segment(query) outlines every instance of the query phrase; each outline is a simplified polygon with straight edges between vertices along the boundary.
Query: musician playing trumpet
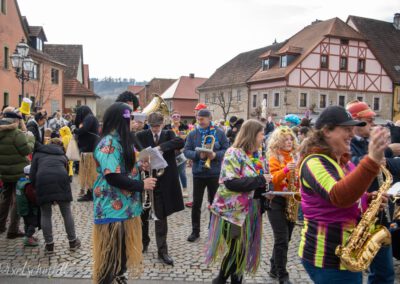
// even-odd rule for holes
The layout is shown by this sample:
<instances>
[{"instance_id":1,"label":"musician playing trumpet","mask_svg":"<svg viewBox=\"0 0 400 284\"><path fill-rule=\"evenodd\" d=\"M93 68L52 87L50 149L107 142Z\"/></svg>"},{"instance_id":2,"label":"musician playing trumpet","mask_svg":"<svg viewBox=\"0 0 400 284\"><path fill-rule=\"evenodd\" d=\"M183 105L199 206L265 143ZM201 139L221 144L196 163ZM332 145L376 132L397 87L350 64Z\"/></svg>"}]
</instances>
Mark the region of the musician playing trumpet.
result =
<instances>
[{"instance_id":1,"label":"musician playing trumpet","mask_svg":"<svg viewBox=\"0 0 400 284\"><path fill-rule=\"evenodd\" d=\"M297 148L297 144L295 135L291 129L285 125L274 130L268 141L268 150L267 155L269 158L269 165L274 191L282 192L292 192L296 191L296 174L295 172L296 164L294 160L294 155ZM273 196L269 195L269 210L267 210L268 218L273 231L274 243L272 255L270 260L271 268L268 275L272 278L278 279L280 283L289 283L289 275L286 268L288 248L295 222L287 218L287 210L294 210L286 207L289 205L289 199L293 196ZM297 214L297 212L290 212L293 214Z\"/></svg>"},{"instance_id":2,"label":"musician playing trumpet","mask_svg":"<svg viewBox=\"0 0 400 284\"><path fill-rule=\"evenodd\" d=\"M218 180L221 169L221 163L224 155L229 146L228 140L224 132L220 128L213 126L211 112L206 109L201 109L197 114L197 128L190 132L187 138L184 150L185 157L193 161L192 171L193 175L193 204L191 217L192 221L192 232L187 239L190 243L196 241L200 236L200 221L202 204L205 188L207 188L208 194L208 201L210 205L218 188ZM204 151L203 148L211 148ZM209 142L214 143L211 146Z\"/></svg>"},{"instance_id":3,"label":"musician playing trumpet","mask_svg":"<svg viewBox=\"0 0 400 284\"><path fill-rule=\"evenodd\" d=\"M137 140L144 149L149 147L156 148L161 152L164 159L168 165L164 170L155 170L149 175L157 178L156 186L153 195L152 205L155 215L155 231L158 254L158 258L164 263L168 265L173 265L173 260L168 254L167 236L168 230L167 217L174 213L184 209L181 187L179 180L177 166L175 158L175 151L184 147L184 140L176 136L173 130L162 130L164 119L163 115L158 112L153 112L148 117L148 122L150 129L144 130L136 133ZM150 243L149 230L149 212L151 208L144 210L142 215L143 251L146 252Z\"/></svg>"}]
</instances>

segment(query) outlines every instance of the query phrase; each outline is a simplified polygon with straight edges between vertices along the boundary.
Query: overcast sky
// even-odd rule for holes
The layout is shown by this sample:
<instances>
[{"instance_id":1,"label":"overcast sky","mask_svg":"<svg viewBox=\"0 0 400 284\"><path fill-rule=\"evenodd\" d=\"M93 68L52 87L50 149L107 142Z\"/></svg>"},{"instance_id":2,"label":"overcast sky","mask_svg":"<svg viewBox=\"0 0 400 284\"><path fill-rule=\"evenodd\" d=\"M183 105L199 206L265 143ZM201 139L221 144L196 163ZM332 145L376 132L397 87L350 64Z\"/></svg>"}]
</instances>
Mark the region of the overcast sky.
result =
<instances>
[{"instance_id":1,"label":"overcast sky","mask_svg":"<svg viewBox=\"0 0 400 284\"><path fill-rule=\"evenodd\" d=\"M276 39L280 42L291 36L316 19L324 20L336 17L346 21L348 14L378 19L392 22L394 13L400 12L400 0L302 0L148 0L18 0L22 15L27 16L29 25L43 25L49 43L70 44L82 44L84 48L84 62L90 66L90 76L101 78L106 76L134 78L138 81L149 80L154 77L173 78L192 73L200 77L209 77L216 69L239 53L269 45Z\"/></svg>"}]
</instances>

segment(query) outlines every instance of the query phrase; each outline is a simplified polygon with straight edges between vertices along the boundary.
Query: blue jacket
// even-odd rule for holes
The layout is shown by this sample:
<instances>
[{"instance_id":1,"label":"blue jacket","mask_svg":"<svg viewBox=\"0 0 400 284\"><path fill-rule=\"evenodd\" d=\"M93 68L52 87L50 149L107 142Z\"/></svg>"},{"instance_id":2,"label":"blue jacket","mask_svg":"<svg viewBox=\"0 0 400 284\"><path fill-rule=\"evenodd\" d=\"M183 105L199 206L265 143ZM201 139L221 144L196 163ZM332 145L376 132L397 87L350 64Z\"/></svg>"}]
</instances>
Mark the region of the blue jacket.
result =
<instances>
[{"instance_id":1,"label":"blue jacket","mask_svg":"<svg viewBox=\"0 0 400 284\"><path fill-rule=\"evenodd\" d=\"M190 132L186 139L184 150L184 154L187 159L193 160L192 172L194 177L200 178L219 177L221 169L221 165L225 152L229 147L229 142L225 134L221 129L217 128L215 134L217 139L216 140L213 150L216 154L216 158L211 161L211 168L207 170L202 167L202 165L199 152L194 151L196 147L202 147L201 134L197 128Z\"/></svg>"},{"instance_id":2,"label":"blue jacket","mask_svg":"<svg viewBox=\"0 0 400 284\"><path fill-rule=\"evenodd\" d=\"M355 136L351 141L351 148L352 162L357 166L361 160L364 156L368 154L368 146L369 142L363 139L361 140ZM393 176L393 182L395 183L399 181L400 171L400 158L395 158L391 149L388 148L385 150L386 166L390 172ZM384 212L380 212L378 219L379 224L387 226L389 225L388 220ZM377 177L372 183L367 192L373 192L379 190L379 185ZM390 214L392 215L393 209L390 204Z\"/></svg>"}]
</instances>

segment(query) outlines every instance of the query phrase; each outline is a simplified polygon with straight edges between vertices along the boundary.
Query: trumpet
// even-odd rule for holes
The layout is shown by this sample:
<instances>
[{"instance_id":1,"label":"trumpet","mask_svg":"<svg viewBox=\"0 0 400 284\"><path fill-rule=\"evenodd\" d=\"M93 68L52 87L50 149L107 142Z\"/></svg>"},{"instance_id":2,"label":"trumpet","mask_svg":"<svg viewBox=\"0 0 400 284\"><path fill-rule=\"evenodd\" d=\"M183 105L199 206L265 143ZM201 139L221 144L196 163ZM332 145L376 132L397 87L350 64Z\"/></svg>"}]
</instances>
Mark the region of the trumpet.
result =
<instances>
[{"instance_id":1,"label":"trumpet","mask_svg":"<svg viewBox=\"0 0 400 284\"><path fill-rule=\"evenodd\" d=\"M212 151L214 147L215 141L215 137L212 135L207 135L206 137L205 135L204 141L202 147L206 149L208 149ZM209 169L211 168L211 161L208 157L204 165L204 168Z\"/></svg>"},{"instance_id":2,"label":"trumpet","mask_svg":"<svg viewBox=\"0 0 400 284\"><path fill-rule=\"evenodd\" d=\"M155 221L159 220L155 214L154 191L153 193L152 189L151 191L146 191L146 189L143 193L143 201L142 206L144 210L150 209L149 216L149 220L153 220ZM151 166L150 155L149 158L149 162L150 166L149 173L149 177L152 178L153 176L153 169L152 171ZM161 172L161 170L157 170L156 177L161 176L164 172L163 168ZM146 177L146 175L144 171L141 173L143 181Z\"/></svg>"}]
</instances>

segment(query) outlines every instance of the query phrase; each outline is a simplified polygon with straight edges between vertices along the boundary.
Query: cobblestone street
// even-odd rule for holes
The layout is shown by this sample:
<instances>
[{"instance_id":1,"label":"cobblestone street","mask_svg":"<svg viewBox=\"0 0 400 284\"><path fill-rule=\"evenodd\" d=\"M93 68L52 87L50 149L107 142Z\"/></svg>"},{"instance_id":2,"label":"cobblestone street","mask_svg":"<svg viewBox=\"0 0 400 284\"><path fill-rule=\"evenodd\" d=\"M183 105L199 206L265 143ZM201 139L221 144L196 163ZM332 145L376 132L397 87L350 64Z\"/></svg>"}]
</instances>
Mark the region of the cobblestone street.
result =
<instances>
[{"instance_id":1,"label":"cobblestone street","mask_svg":"<svg viewBox=\"0 0 400 284\"><path fill-rule=\"evenodd\" d=\"M57 207L53 206L53 230L55 245L55 253L52 257L44 255L44 243L42 232L36 233L41 245L35 248L24 248L22 239L14 240L6 240L6 234L0 235L0 276L25 276L29 275L33 277L87 279L91 279L92 262L91 241L93 217L92 212L92 203L79 203L74 201L72 205L77 234L82 242L82 248L76 252L70 252L62 219ZM205 265L203 252L207 231L208 210L204 201L202 213L202 229L200 241L193 243L185 241L191 230L190 209L188 208L181 212L173 215L168 219L169 227L168 242L170 255L175 261L174 267L164 265L157 258L157 251L154 236L154 225L151 225L150 230L152 239L148 251L144 256L144 271L140 279L142 283L150 282L154 284L153 280L166 281L172 281L169 283L190 282L211 282L212 278L216 276L218 267ZM246 276L246 283L275 283L267 274L272 247L272 233L265 214L262 261L259 271L255 277ZM294 283L311 283L300 262L297 252L299 241L300 226L296 226L290 245L287 268ZM400 262L396 261L397 280L400 276ZM75 201L78 189L74 181L74 186ZM189 184L191 185L191 178L190 169L188 169ZM23 224L21 219L21 229Z\"/></svg>"}]
</instances>

